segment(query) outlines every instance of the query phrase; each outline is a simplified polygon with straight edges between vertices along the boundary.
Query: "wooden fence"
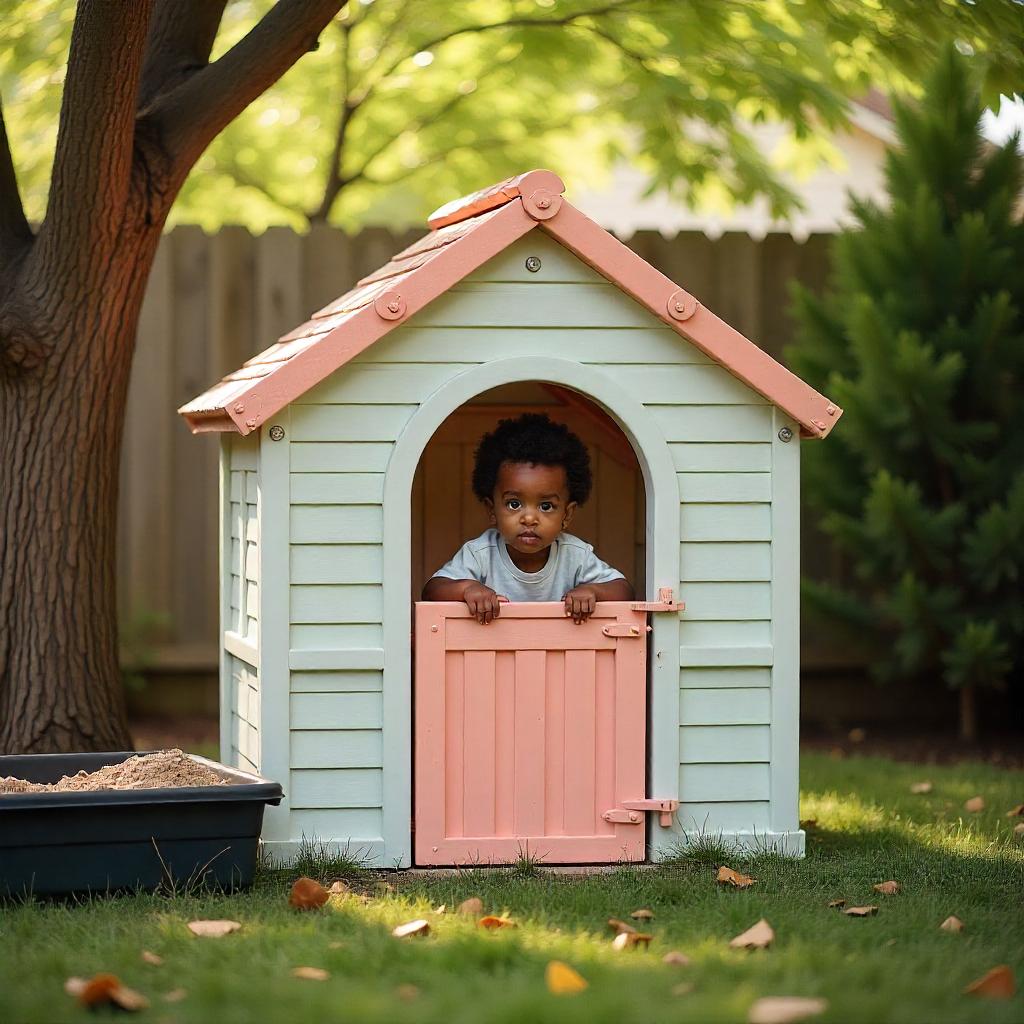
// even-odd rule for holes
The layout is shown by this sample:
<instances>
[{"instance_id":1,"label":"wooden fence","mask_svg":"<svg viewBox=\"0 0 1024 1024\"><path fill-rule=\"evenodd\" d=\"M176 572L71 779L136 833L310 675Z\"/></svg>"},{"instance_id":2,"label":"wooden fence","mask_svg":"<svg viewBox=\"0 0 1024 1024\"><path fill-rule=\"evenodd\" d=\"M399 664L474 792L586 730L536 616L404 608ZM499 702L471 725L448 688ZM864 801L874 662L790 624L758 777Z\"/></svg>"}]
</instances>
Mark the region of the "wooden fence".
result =
<instances>
[{"instance_id":1,"label":"wooden fence","mask_svg":"<svg viewBox=\"0 0 1024 1024\"><path fill-rule=\"evenodd\" d=\"M178 227L163 238L148 286L130 387L121 471L118 574L121 630L126 660L145 668L213 672L217 664L217 437L191 436L175 410L380 265L423 232L398 235L376 228L351 237L334 228L317 227L304 236L280 227L255 237L243 228L226 227L210 237L197 227ZM627 240L632 249L777 358L790 336L788 281L797 279L818 291L828 272L828 236L813 236L801 243L786 235L770 235L758 242L743 234L726 234L712 241L701 233L682 233L670 239L645 231ZM804 559L819 558L807 548L822 544L812 533L805 540ZM805 645L805 659L816 660L812 645Z\"/></svg>"}]
</instances>

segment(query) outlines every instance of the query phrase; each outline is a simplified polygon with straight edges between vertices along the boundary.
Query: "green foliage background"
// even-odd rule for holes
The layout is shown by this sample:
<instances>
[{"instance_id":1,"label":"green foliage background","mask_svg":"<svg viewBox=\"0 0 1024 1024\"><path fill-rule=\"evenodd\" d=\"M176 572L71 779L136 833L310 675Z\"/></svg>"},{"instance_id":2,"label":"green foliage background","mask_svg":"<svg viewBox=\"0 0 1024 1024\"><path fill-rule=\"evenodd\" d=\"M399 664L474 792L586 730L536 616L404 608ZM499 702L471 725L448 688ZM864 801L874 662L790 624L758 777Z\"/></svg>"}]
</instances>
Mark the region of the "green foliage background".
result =
<instances>
[{"instance_id":1,"label":"green foliage background","mask_svg":"<svg viewBox=\"0 0 1024 1024\"><path fill-rule=\"evenodd\" d=\"M626 153L656 187L683 201L708 206L765 195L777 214L790 208L795 198L779 179L780 169L799 169L831 155L827 129L842 123L847 98L873 86L912 90L921 70L944 41L955 38L982 66L988 100L1019 87L1024 78L1024 7L1015 0L970 5L957 0L858 0L465 0L358 0L349 4L321 37L320 45L224 131L198 163L178 200L170 222L195 221L210 229L231 221L259 229L276 222L301 228L320 206L342 116L346 126L337 161L344 186L330 208L330 221L354 230L365 223L417 224L434 205L531 166L553 166L574 186L598 183L616 158ZM74 3L69 0L9 0L0 55L0 89L26 205L35 221L43 216ZM234 0L227 7L213 57L225 51L271 6L269 0ZM792 136L769 164L748 138L749 122L787 121Z\"/></svg>"},{"instance_id":2,"label":"green foliage background","mask_svg":"<svg viewBox=\"0 0 1024 1024\"><path fill-rule=\"evenodd\" d=\"M1024 163L1016 135L1000 149L986 143L979 130L982 102L966 62L950 48L930 76L920 106L896 105L899 144L889 155L886 169L890 206L853 202L858 228L836 238L832 293L821 300L797 288L798 342L788 354L791 367L844 407L845 415L827 443L806 451L804 496L855 570L849 589L806 583L814 606L854 625L863 641L875 638L877 671L883 678L926 674L954 687L1000 686L1019 677L1024 651L1024 610L1020 598L1024 569L1024 423L1021 394L1024 383L1024 223L1021 218Z\"/></svg>"}]
</instances>

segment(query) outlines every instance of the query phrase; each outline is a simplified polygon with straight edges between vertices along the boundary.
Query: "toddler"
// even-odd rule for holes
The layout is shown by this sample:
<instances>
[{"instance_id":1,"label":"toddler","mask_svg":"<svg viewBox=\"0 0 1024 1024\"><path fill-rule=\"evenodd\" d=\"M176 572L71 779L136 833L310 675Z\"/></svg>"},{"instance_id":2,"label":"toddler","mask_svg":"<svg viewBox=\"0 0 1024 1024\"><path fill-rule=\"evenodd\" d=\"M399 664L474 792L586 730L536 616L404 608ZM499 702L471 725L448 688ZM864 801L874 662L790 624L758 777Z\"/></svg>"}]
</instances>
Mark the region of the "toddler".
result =
<instances>
[{"instance_id":1,"label":"toddler","mask_svg":"<svg viewBox=\"0 0 1024 1024\"><path fill-rule=\"evenodd\" d=\"M472 488L489 512L491 528L467 543L427 582L422 595L426 601L464 601L482 625L499 616L499 599L518 601L565 601L565 612L578 624L590 617L599 601L632 600L633 590L622 574L598 558L591 545L565 532L578 506L588 498L592 484L588 451L582 441L564 425L554 423L547 415L527 413L513 420L501 420L494 431L484 435L476 451Z\"/></svg>"}]
</instances>

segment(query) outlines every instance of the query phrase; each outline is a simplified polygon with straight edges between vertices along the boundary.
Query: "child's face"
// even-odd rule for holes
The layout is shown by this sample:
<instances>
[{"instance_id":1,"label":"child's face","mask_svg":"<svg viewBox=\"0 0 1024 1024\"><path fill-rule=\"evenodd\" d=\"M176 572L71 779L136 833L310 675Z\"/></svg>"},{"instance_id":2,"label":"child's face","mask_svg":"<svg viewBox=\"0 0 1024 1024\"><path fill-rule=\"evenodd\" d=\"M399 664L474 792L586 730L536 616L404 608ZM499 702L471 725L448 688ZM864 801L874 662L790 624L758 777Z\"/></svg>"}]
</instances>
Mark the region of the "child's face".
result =
<instances>
[{"instance_id":1,"label":"child's face","mask_svg":"<svg viewBox=\"0 0 1024 1024\"><path fill-rule=\"evenodd\" d=\"M571 520L577 504L569 500L568 484L564 466L506 462L499 469L493 499L487 503L492 522L498 529L516 564L523 568L534 562L539 569L546 561L547 549ZM525 556L522 565L515 555ZM542 556L534 560L529 556Z\"/></svg>"}]
</instances>

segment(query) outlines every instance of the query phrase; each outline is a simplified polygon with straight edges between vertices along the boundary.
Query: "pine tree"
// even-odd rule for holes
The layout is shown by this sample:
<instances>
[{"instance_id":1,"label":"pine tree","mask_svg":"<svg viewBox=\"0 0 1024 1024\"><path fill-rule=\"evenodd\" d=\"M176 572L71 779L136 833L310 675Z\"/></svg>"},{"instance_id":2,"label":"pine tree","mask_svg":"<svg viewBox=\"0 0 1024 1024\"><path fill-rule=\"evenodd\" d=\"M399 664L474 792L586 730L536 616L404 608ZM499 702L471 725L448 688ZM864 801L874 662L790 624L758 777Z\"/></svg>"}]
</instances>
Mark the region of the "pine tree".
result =
<instances>
[{"instance_id":1,"label":"pine tree","mask_svg":"<svg viewBox=\"0 0 1024 1024\"><path fill-rule=\"evenodd\" d=\"M844 417L826 444L806 447L804 497L853 569L848 585L804 582L808 604L874 638L874 672L890 682L921 676L960 690L960 735L972 740L976 733L976 693L980 688L1020 685L1024 655L1024 401L1024 224L1021 215L1024 164L1015 135L1001 149L986 142L980 130L982 106L966 60L951 48L934 67L919 103L894 103L898 142L886 160L887 206L854 200L856 227L836 238L830 291L820 300L801 288L795 291L796 344L787 353L792 368L844 407Z\"/></svg>"}]
</instances>

